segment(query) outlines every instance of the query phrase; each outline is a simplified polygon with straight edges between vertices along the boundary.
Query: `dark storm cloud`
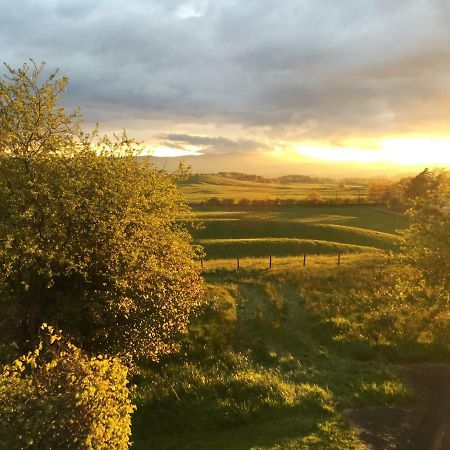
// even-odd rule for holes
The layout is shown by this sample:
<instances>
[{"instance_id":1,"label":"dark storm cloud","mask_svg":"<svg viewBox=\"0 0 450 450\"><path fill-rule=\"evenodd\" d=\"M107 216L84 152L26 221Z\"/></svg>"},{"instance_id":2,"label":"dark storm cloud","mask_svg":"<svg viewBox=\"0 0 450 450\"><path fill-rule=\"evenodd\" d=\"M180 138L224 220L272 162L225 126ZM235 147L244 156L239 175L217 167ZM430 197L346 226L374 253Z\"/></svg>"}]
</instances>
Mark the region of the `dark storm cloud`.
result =
<instances>
[{"instance_id":1,"label":"dark storm cloud","mask_svg":"<svg viewBox=\"0 0 450 450\"><path fill-rule=\"evenodd\" d=\"M41 1L23 0L14 3L0 0L0 46L4 60L13 65L20 65L30 57L57 66L71 79L67 101L73 105L81 105L89 121L122 120L125 126L133 119L161 119L183 123L239 124L245 127L266 126L268 135L301 138L316 138L399 132L435 126L449 122L450 79L449 75L450 3L444 0L348 0L344 2L307 0L194 0L190 1L158 0L141 1L93 0ZM232 149L242 148L242 142L214 143ZM212 150L214 144L203 144Z\"/></svg>"},{"instance_id":2,"label":"dark storm cloud","mask_svg":"<svg viewBox=\"0 0 450 450\"><path fill-rule=\"evenodd\" d=\"M163 144L173 148L183 148L187 145L199 147L201 151L208 153L253 152L263 150L269 150L268 146L262 143L251 140L244 139L234 140L223 137L211 137L180 134L168 134L160 136L164 140Z\"/></svg>"}]
</instances>

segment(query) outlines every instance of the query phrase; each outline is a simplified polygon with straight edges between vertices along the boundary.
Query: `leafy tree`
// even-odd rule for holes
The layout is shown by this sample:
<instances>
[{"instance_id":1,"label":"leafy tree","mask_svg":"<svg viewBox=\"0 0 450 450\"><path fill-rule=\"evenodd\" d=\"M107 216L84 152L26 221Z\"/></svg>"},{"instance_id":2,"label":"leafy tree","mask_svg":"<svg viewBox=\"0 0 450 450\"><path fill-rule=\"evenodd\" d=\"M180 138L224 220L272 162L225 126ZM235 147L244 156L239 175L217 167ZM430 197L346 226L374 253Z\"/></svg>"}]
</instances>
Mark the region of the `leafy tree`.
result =
<instances>
[{"instance_id":1,"label":"leafy tree","mask_svg":"<svg viewBox=\"0 0 450 450\"><path fill-rule=\"evenodd\" d=\"M42 334L41 339L35 350L15 360L13 364L5 366L0 376L0 448L9 450L20 449L95 449L105 448L114 449L127 449L131 430L131 415L133 411L126 376L128 371L118 358L96 357L89 357L73 345L66 341L49 326L44 325L41 330Z\"/></svg>"},{"instance_id":2,"label":"leafy tree","mask_svg":"<svg viewBox=\"0 0 450 450\"><path fill-rule=\"evenodd\" d=\"M0 251L0 336L5 343L17 343L24 351L31 347L41 323L46 322L64 329L86 350L126 355L131 358L148 357L154 359L174 349L174 337L185 330L190 314L202 301L202 281L194 262L195 250L184 224L190 217L190 211L176 188L173 176L135 157L140 148L124 134L115 138L99 137L98 132L84 133L80 128L81 118L79 111L69 114L59 105L68 81L53 72L44 79L45 66L33 64L16 69L7 66L9 72L0 83Z\"/></svg>"},{"instance_id":3,"label":"leafy tree","mask_svg":"<svg viewBox=\"0 0 450 450\"><path fill-rule=\"evenodd\" d=\"M322 198L320 193L316 191L312 192L306 197L307 201L311 203L316 204L322 203Z\"/></svg>"},{"instance_id":4,"label":"leafy tree","mask_svg":"<svg viewBox=\"0 0 450 450\"><path fill-rule=\"evenodd\" d=\"M385 201L388 193L392 185L392 183L387 180L381 180L376 180L369 182L368 187L368 192L367 196L369 201L377 202L381 202Z\"/></svg>"},{"instance_id":5,"label":"leafy tree","mask_svg":"<svg viewBox=\"0 0 450 450\"><path fill-rule=\"evenodd\" d=\"M430 170L427 168L415 177L411 178L409 182L405 187L405 197L411 201L423 201L430 197L439 193L445 183L445 179L446 177L445 172L437 170Z\"/></svg>"},{"instance_id":6,"label":"leafy tree","mask_svg":"<svg viewBox=\"0 0 450 450\"><path fill-rule=\"evenodd\" d=\"M444 171L435 170L431 171L426 170L410 181L409 187L410 199L414 191L414 204L408 212L411 220L411 225L403 234L403 249L406 260L419 270L429 284L435 286L450 287L450 185L448 174Z\"/></svg>"}]
</instances>

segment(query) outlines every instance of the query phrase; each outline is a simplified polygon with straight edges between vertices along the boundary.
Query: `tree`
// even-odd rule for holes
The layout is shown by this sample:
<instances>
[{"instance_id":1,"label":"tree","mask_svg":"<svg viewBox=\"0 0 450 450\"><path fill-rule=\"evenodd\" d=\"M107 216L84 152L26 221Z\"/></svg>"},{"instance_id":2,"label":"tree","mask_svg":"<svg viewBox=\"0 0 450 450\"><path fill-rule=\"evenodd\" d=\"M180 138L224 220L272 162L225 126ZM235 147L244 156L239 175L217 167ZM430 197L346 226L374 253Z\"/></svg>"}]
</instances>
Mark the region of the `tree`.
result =
<instances>
[{"instance_id":1,"label":"tree","mask_svg":"<svg viewBox=\"0 0 450 450\"><path fill-rule=\"evenodd\" d=\"M308 202L315 204L319 204L322 203L322 197L320 193L316 191L312 191L314 192L309 193L306 198Z\"/></svg>"},{"instance_id":2,"label":"tree","mask_svg":"<svg viewBox=\"0 0 450 450\"><path fill-rule=\"evenodd\" d=\"M406 192L409 193L409 198L413 200L412 206L408 212L412 225L403 233L403 250L406 260L419 271L430 286L440 286L447 290L450 286L450 215L449 211L450 201L450 181L447 172L439 170L430 171L426 170L411 180Z\"/></svg>"},{"instance_id":3,"label":"tree","mask_svg":"<svg viewBox=\"0 0 450 450\"><path fill-rule=\"evenodd\" d=\"M185 225L192 214L175 186L173 176L136 157L140 147L124 135L115 138L99 137L97 130L85 134L81 129L81 116L79 111L69 114L59 104L67 84L67 78L58 78L56 71L43 79L45 66L33 63L16 69L7 66L8 73L0 83L0 242L0 277L1 339L7 343L17 343L24 350L31 348L41 323L46 322L62 328L85 350L107 352L136 359L141 357L156 358L175 349L174 338L185 330L191 313L202 301L202 281L194 261L195 251Z\"/></svg>"},{"instance_id":4,"label":"tree","mask_svg":"<svg viewBox=\"0 0 450 450\"><path fill-rule=\"evenodd\" d=\"M381 180L374 180L369 182L368 187L368 194L367 194L369 201L379 203L385 201L388 192L392 185L392 183L387 180L379 179Z\"/></svg>"},{"instance_id":5,"label":"tree","mask_svg":"<svg viewBox=\"0 0 450 450\"><path fill-rule=\"evenodd\" d=\"M419 200L419 201L423 201L432 196L438 194L445 182L446 175L445 172L437 170L430 170L427 168L416 176L410 179L405 188L405 197L412 202Z\"/></svg>"}]
</instances>

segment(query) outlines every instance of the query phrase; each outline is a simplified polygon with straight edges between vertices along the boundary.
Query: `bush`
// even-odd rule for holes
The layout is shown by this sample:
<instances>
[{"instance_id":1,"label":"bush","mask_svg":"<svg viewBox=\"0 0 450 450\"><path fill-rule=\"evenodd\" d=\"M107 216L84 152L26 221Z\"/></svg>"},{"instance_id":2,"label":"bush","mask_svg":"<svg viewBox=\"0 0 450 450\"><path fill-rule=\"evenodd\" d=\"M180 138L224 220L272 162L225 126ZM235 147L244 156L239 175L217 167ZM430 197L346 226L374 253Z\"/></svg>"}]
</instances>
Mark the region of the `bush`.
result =
<instances>
[{"instance_id":1,"label":"bush","mask_svg":"<svg viewBox=\"0 0 450 450\"><path fill-rule=\"evenodd\" d=\"M88 135L79 128L79 114L68 115L58 104L66 85L66 79L57 80L55 73L41 83L42 67L25 65L21 70L10 69L10 75L0 82L0 311L0 341L6 344L16 343L24 354L33 347L41 323L58 324L85 351L127 355L130 359L149 358L156 360L161 355L172 351L177 347L174 343L179 334L185 331L190 313L202 300L202 282L194 258L196 254L185 226L191 216L190 211L176 187L174 176L154 167L147 161L138 158L139 148L124 135L115 139L100 138L96 132Z\"/></svg>"},{"instance_id":2,"label":"bush","mask_svg":"<svg viewBox=\"0 0 450 450\"><path fill-rule=\"evenodd\" d=\"M73 345L63 340L50 326L41 326L44 335L36 349L5 367L0 377L0 448L5 450L26 449L128 449L130 430L131 414L134 409L130 400L130 392L127 386L127 368L116 358L110 358L101 356L89 357Z\"/></svg>"}]
</instances>

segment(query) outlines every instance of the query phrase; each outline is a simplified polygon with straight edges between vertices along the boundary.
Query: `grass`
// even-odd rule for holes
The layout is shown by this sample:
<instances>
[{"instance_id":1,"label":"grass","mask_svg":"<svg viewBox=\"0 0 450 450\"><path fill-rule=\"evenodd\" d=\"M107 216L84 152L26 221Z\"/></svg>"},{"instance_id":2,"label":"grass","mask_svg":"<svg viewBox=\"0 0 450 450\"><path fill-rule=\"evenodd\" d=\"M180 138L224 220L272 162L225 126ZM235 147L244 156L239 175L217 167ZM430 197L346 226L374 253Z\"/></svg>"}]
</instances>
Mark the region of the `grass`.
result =
<instances>
[{"instance_id":1,"label":"grass","mask_svg":"<svg viewBox=\"0 0 450 450\"><path fill-rule=\"evenodd\" d=\"M338 269L334 257L315 256L305 268L299 267L296 258L284 258L284 265L271 270L249 265L238 271L218 265L206 268L204 275L208 285L209 305L193 324L183 342L180 354L144 371L138 381L137 397L138 411L135 415L133 432L134 448L183 449L360 449L361 444L343 412L347 408L408 402L412 395L388 363L437 357L450 359L450 351L445 349L445 340L439 341L439 330L430 329L430 325L439 314L439 308L430 311L429 302L418 303L413 299L395 304L396 312L388 309L391 301L386 291L379 291L390 279L401 277L402 269L392 264L381 254L349 254ZM424 342L419 335L428 328L436 338ZM385 320L387 310L392 320ZM245 260L257 263L263 260Z\"/></svg>"},{"instance_id":2,"label":"grass","mask_svg":"<svg viewBox=\"0 0 450 450\"><path fill-rule=\"evenodd\" d=\"M249 220L227 221L218 220L204 222L204 228L195 232L194 237L198 242L207 244L209 240L215 240L216 245L221 240L227 240L229 245L231 240L235 240L235 246L239 245L238 239L255 239L254 244L258 242L262 244L266 238L268 250L276 241L272 241L272 245L270 240L276 238L281 242L280 238L285 239L291 239L293 245L298 245L303 240L305 248L309 241L316 241L315 245L310 242L310 247L316 247L319 253L327 253L327 246L331 249L332 245L341 244L356 246L371 247L386 250L394 250L400 241L398 235L340 225L330 225L310 223L268 221L262 220ZM249 253L248 256L261 256L261 254ZM291 255L296 254L297 250L293 247ZM224 253L221 257L227 257ZM253 251L249 245L248 249ZM299 247L300 252L304 251ZM343 251L346 246L342 246ZM228 256L233 257L233 253Z\"/></svg>"},{"instance_id":3,"label":"grass","mask_svg":"<svg viewBox=\"0 0 450 450\"><path fill-rule=\"evenodd\" d=\"M275 256L279 257L292 256L299 256L305 253L311 254L362 253L380 250L396 250L399 243L398 230L407 225L405 217L385 210L368 207L320 207L265 208L251 207L242 208L197 208L195 212L203 227L193 231L194 240L204 247L207 258L214 259Z\"/></svg>"},{"instance_id":4,"label":"grass","mask_svg":"<svg viewBox=\"0 0 450 450\"><path fill-rule=\"evenodd\" d=\"M179 354L144 369L137 379L136 399L138 410L134 417L133 434L134 449L332 449L361 449L361 443L344 413L346 408L409 402L411 394L389 363L434 358L450 360L450 350L445 345L446 321L442 304L419 300L408 293L407 284L395 291L392 280L401 280L405 270L390 263L387 250L396 250L399 240L398 230L408 226L405 217L386 210L359 206L275 207L205 207L194 210L205 227L194 231L195 242L203 245L207 255L203 262L203 273L207 282L208 304L182 341ZM318 186L270 185L210 176L198 178L197 184L183 187L191 201L213 196L225 198L267 198L269 190L274 197L304 195L303 189L318 189ZM268 255L272 256L272 269L268 267ZM236 257L240 257L240 270L236 269ZM309 255L303 268L303 252ZM336 253L342 253L339 267ZM320 186L327 192L333 186Z\"/></svg>"},{"instance_id":5,"label":"grass","mask_svg":"<svg viewBox=\"0 0 450 450\"><path fill-rule=\"evenodd\" d=\"M343 187L337 182L335 183L261 183L227 178L217 175L201 175L196 177L194 182L180 184L180 188L189 202L194 203L205 201L212 197L221 198L232 198L238 201L242 199L256 200L279 199L287 199L302 200L315 191L320 194L321 198L334 200L337 196L341 198L353 199L357 199L366 194L367 187L360 184L350 184Z\"/></svg>"},{"instance_id":6,"label":"grass","mask_svg":"<svg viewBox=\"0 0 450 450\"><path fill-rule=\"evenodd\" d=\"M247 238L243 239L203 239L198 241L203 247L206 254L210 259L228 259L237 257L244 258L252 257L254 258L272 256L283 257L296 255L300 257L305 253L309 255L330 254L366 253L375 250L370 247L307 239L271 238Z\"/></svg>"},{"instance_id":7,"label":"grass","mask_svg":"<svg viewBox=\"0 0 450 450\"><path fill-rule=\"evenodd\" d=\"M195 214L203 221L226 219L231 220L250 220L255 221L294 222L320 224L332 224L377 231L393 234L407 226L407 220L404 215L381 208L362 206L329 206L319 205L317 206L269 207L253 207L249 206L243 207L215 207L207 206L195 208Z\"/></svg>"},{"instance_id":8,"label":"grass","mask_svg":"<svg viewBox=\"0 0 450 450\"><path fill-rule=\"evenodd\" d=\"M272 264L271 273L277 273L287 271L303 270L307 271L312 270L336 269L338 265L337 254L308 254L305 262L303 255L292 257L272 257ZM361 263L369 259L373 261L379 261L380 265L386 260L387 255L381 252L377 252L370 249L368 253L363 253L359 252L355 253L342 254L340 258L340 265L344 267L353 267L357 269ZM237 267L237 261L228 258L220 259L203 260L203 268L205 272L209 273L213 271L235 271ZM245 270L262 271L269 271L269 258L265 256L261 258L256 257L252 258L239 258L240 268Z\"/></svg>"}]
</instances>

